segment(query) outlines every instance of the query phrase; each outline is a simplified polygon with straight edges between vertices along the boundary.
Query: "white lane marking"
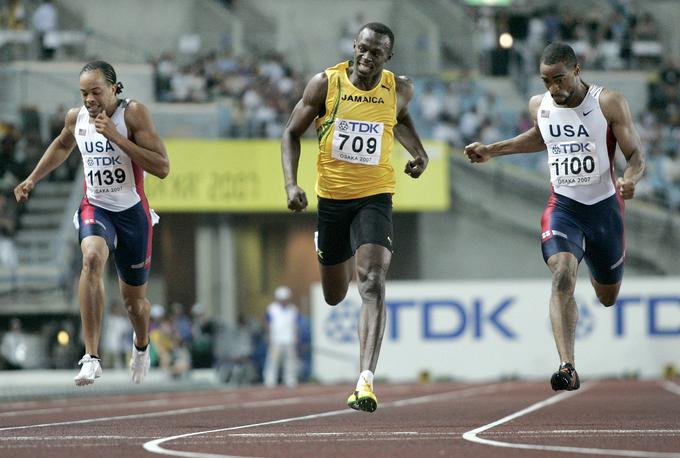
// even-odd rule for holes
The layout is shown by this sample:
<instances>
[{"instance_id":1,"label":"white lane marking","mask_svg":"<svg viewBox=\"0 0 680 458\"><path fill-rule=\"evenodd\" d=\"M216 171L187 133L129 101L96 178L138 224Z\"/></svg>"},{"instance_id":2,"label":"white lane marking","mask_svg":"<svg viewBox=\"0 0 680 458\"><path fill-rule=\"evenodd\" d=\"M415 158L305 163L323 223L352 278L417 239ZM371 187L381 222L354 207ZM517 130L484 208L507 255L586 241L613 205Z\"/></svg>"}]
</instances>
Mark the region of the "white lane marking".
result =
<instances>
[{"instance_id":1,"label":"white lane marking","mask_svg":"<svg viewBox=\"0 0 680 458\"><path fill-rule=\"evenodd\" d=\"M357 413L350 409L345 409L287 418L263 422L196 432L161 438L147 442L143 445L144 449L150 452L165 455L192 458L241 458L233 455L214 454L173 450L162 448L161 444L179 439L221 432L232 431L278 424L302 421L334 416ZM435 402L440 400L462 398L479 394L488 394L506 389L510 384L490 385L457 390L449 392L421 396L405 400L382 403L380 409L423 403Z\"/></svg>"},{"instance_id":2,"label":"white lane marking","mask_svg":"<svg viewBox=\"0 0 680 458\"><path fill-rule=\"evenodd\" d=\"M223 406L211 406L207 407L203 407L182 409L138 414L113 416L107 417L102 417L87 419L47 423L0 428L0 432L14 430L40 428L45 427L92 423L99 422L139 418L148 418L166 416L221 410L226 408Z\"/></svg>"},{"instance_id":3,"label":"white lane marking","mask_svg":"<svg viewBox=\"0 0 680 458\"><path fill-rule=\"evenodd\" d=\"M581 393L592 387L593 383L582 384L580 391L563 392L500 419L496 421L475 429L464 433L462 437L466 440L476 443L498 447L507 448L550 451L592 455L603 455L632 457L655 458L680 458L680 453L674 452L659 452L594 448L578 447L559 446L536 444L515 443L492 440L478 437L478 434L548 406L559 402Z\"/></svg>"},{"instance_id":4,"label":"white lane marking","mask_svg":"<svg viewBox=\"0 0 680 458\"><path fill-rule=\"evenodd\" d=\"M206 406L166 411L133 414L76 420L38 424L7 427L0 428L0 432L5 431L48 427L53 426L60 426L76 424L84 424L116 420L157 417L215 411L242 408L245 404L249 407L264 407L276 405L288 405L292 402L298 402L302 399L310 400L318 398L327 399L327 395L319 396L303 398L298 396L290 398L285 398L273 400L248 402L244 404L224 404L213 406Z\"/></svg>"},{"instance_id":5,"label":"white lane marking","mask_svg":"<svg viewBox=\"0 0 680 458\"><path fill-rule=\"evenodd\" d=\"M535 436L566 435L570 436L615 435L631 435L635 436L656 435L680 435L680 430L676 429L654 429L648 430L626 429L615 430L599 429L574 429L572 430L566 429L564 430L539 430L517 431L488 431L484 434L494 436L505 436L530 435Z\"/></svg>"},{"instance_id":6,"label":"white lane marking","mask_svg":"<svg viewBox=\"0 0 680 458\"><path fill-rule=\"evenodd\" d=\"M0 437L0 442L5 441L5 442L18 441L58 441L73 440L77 441L82 440L89 440L93 439L98 440L127 440L150 439L154 436L132 436L110 435L74 435L52 436L44 436L27 436L5 437Z\"/></svg>"},{"instance_id":7,"label":"white lane marking","mask_svg":"<svg viewBox=\"0 0 680 458\"><path fill-rule=\"evenodd\" d=\"M677 384L669 381L662 381L662 386L667 390L675 394L680 396L680 385Z\"/></svg>"}]
</instances>

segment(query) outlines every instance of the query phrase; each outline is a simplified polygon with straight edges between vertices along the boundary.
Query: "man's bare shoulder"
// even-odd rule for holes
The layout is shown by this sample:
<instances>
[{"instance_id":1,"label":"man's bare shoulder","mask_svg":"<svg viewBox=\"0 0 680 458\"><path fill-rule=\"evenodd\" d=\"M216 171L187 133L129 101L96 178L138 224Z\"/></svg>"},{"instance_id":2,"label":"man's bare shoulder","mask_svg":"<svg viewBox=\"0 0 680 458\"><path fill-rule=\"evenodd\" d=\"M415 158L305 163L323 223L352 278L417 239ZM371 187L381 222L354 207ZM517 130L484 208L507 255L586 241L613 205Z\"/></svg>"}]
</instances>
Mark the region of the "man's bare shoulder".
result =
<instances>
[{"instance_id":1,"label":"man's bare shoulder","mask_svg":"<svg viewBox=\"0 0 680 458\"><path fill-rule=\"evenodd\" d=\"M69 130L73 132L75 130L75 126L77 121L78 115L82 107L76 107L68 110L65 116L65 125Z\"/></svg>"}]
</instances>

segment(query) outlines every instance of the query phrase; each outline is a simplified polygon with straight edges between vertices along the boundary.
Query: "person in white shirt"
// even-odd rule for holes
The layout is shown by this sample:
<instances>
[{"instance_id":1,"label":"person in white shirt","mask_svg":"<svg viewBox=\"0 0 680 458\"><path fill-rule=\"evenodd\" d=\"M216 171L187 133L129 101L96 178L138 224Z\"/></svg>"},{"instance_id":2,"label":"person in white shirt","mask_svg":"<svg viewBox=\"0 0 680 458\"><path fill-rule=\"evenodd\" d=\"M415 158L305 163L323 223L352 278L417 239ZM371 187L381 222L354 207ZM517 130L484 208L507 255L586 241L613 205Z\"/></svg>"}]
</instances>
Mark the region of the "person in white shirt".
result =
<instances>
[{"instance_id":1,"label":"person in white shirt","mask_svg":"<svg viewBox=\"0 0 680 458\"><path fill-rule=\"evenodd\" d=\"M289 388L297 385L298 378L297 373L297 339L298 309L291 301L292 293L289 287L281 286L275 290L274 295L275 301L269 304L266 311L266 320L268 328L268 350L264 370L264 382L266 387L275 387L278 381L279 370L283 365L284 382Z\"/></svg>"},{"instance_id":2,"label":"person in white shirt","mask_svg":"<svg viewBox=\"0 0 680 458\"><path fill-rule=\"evenodd\" d=\"M57 30L58 16L58 12L56 7L51 0L45 0L35 11L32 16L31 21L32 28L37 32L41 51L41 59L46 60L50 59L54 56L55 49L49 40L44 39L47 33Z\"/></svg>"}]
</instances>

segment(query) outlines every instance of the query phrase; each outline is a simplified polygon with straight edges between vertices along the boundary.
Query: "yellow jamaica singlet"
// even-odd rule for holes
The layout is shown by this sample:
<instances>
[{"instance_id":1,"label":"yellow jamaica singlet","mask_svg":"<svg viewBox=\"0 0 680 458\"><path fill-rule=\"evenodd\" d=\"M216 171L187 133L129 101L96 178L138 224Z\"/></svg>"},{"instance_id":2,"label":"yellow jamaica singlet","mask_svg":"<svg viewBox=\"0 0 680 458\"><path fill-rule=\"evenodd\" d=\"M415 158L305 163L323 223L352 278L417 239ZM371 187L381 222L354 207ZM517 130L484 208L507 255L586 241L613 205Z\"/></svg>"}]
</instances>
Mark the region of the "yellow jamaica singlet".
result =
<instances>
[{"instance_id":1,"label":"yellow jamaica singlet","mask_svg":"<svg viewBox=\"0 0 680 458\"><path fill-rule=\"evenodd\" d=\"M328 80L328 88L325 105L325 115L316 119L315 124L319 141L319 153L317 163L317 175L316 192L321 197L342 200L359 198L382 193L395 193L395 174L391 162L393 143L393 128L396 123L397 98L395 77L393 73L384 69L379 83L369 91L360 90L351 83L347 71L350 64L347 60L325 70Z\"/></svg>"}]
</instances>

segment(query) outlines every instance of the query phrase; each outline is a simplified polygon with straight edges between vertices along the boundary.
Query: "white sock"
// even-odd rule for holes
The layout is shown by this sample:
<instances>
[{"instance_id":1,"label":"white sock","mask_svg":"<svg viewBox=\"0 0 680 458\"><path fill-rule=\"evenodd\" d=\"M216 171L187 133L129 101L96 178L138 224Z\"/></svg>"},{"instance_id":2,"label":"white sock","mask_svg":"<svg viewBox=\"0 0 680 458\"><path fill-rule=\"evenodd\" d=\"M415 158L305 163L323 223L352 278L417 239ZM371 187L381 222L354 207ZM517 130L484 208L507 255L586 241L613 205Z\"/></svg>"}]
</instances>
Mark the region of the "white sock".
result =
<instances>
[{"instance_id":1,"label":"white sock","mask_svg":"<svg viewBox=\"0 0 680 458\"><path fill-rule=\"evenodd\" d=\"M373 389L373 382L374 374L370 370L366 370L362 372L361 371L356 387L357 391L363 389L364 385L367 384Z\"/></svg>"}]
</instances>

